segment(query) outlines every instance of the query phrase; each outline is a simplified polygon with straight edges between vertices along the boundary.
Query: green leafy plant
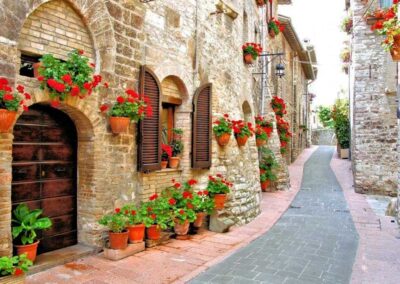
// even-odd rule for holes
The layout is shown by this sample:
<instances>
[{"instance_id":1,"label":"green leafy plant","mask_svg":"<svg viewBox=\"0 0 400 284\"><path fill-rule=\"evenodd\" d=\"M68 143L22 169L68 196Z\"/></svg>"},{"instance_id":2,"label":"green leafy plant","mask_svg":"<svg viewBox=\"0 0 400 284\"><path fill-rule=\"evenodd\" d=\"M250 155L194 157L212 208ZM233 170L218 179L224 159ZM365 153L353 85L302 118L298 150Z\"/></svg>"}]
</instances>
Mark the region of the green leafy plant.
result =
<instances>
[{"instance_id":1,"label":"green leafy plant","mask_svg":"<svg viewBox=\"0 0 400 284\"><path fill-rule=\"evenodd\" d=\"M176 157L178 156L183 152L184 146L181 140L174 139L170 144L172 151L172 157Z\"/></svg>"},{"instance_id":2,"label":"green leafy plant","mask_svg":"<svg viewBox=\"0 0 400 284\"><path fill-rule=\"evenodd\" d=\"M98 222L100 224L104 226L108 227L109 231L113 232L114 233L120 233L126 230L127 225L129 221L129 219L126 215L122 213L120 208L116 208L114 212L114 213L107 214L102 217Z\"/></svg>"},{"instance_id":3,"label":"green leafy plant","mask_svg":"<svg viewBox=\"0 0 400 284\"><path fill-rule=\"evenodd\" d=\"M261 151L261 158L259 168L265 172L259 176L262 182L266 180L275 181L277 178L276 174L276 170L279 168L279 164L277 163L276 158L274 154L271 150L267 148L263 148Z\"/></svg>"},{"instance_id":4,"label":"green leafy plant","mask_svg":"<svg viewBox=\"0 0 400 284\"><path fill-rule=\"evenodd\" d=\"M216 136L219 137L224 134L231 134L232 132L232 123L230 119L228 114L223 114L225 115L214 122L213 131Z\"/></svg>"},{"instance_id":5,"label":"green leafy plant","mask_svg":"<svg viewBox=\"0 0 400 284\"><path fill-rule=\"evenodd\" d=\"M245 136L249 137L253 136L254 130L251 123L250 122L246 122L242 120L237 120L239 121L232 121L233 129L235 137L245 137Z\"/></svg>"},{"instance_id":6,"label":"green leafy plant","mask_svg":"<svg viewBox=\"0 0 400 284\"><path fill-rule=\"evenodd\" d=\"M173 128L173 134L179 135L183 135L183 129L179 128Z\"/></svg>"},{"instance_id":7,"label":"green leafy plant","mask_svg":"<svg viewBox=\"0 0 400 284\"><path fill-rule=\"evenodd\" d=\"M215 203L214 199L210 198L210 196L208 190L204 190L202 191L198 191L194 194L192 202L194 206L194 210L196 213L203 212L210 214L212 213L215 207Z\"/></svg>"},{"instance_id":8,"label":"green leafy plant","mask_svg":"<svg viewBox=\"0 0 400 284\"><path fill-rule=\"evenodd\" d=\"M352 14L351 14L347 16L343 19L341 26L342 31L347 33L350 34L352 32L353 24Z\"/></svg>"},{"instance_id":9,"label":"green leafy plant","mask_svg":"<svg viewBox=\"0 0 400 284\"><path fill-rule=\"evenodd\" d=\"M37 231L40 230L48 229L53 225L50 219L46 217L39 218L42 214L43 211L40 209L35 209L31 211L26 204L19 204L13 212L12 225L12 234L13 238L17 243L21 243L22 245L31 244L35 242L37 237Z\"/></svg>"},{"instance_id":10,"label":"green leafy plant","mask_svg":"<svg viewBox=\"0 0 400 284\"><path fill-rule=\"evenodd\" d=\"M338 142L338 143L342 149L347 149L350 145L350 131L349 108L349 104L348 100L344 99L337 99L333 107L331 116L334 122L334 127Z\"/></svg>"},{"instance_id":11,"label":"green leafy plant","mask_svg":"<svg viewBox=\"0 0 400 284\"><path fill-rule=\"evenodd\" d=\"M264 140L268 140L268 136L267 134L261 126L257 125L256 124L255 136L256 134L256 139Z\"/></svg>"},{"instance_id":12,"label":"green leafy plant","mask_svg":"<svg viewBox=\"0 0 400 284\"><path fill-rule=\"evenodd\" d=\"M234 185L230 182L224 178L221 174L217 174L214 178L214 176L209 176L209 179L208 184L206 189L209 193L210 196L213 197L217 194L226 194L230 192L230 188Z\"/></svg>"},{"instance_id":13,"label":"green leafy plant","mask_svg":"<svg viewBox=\"0 0 400 284\"><path fill-rule=\"evenodd\" d=\"M65 100L69 96L83 98L91 94L98 87L102 80L101 75L93 75L94 65L89 63L89 58L83 55L84 51L75 49L68 54L68 59L65 61L55 58L52 54L45 54L40 60L41 63L38 69L39 76L37 78L41 83L41 89L47 90L51 99L53 99L52 104L54 107L58 106L59 102ZM108 83L104 83L103 87L108 87Z\"/></svg>"},{"instance_id":14,"label":"green leafy plant","mask_svg":"<svg viewBox=\"0 0 400 284\"><path fill-rule=\"evenodd\" d=\"M349 47L344 47L340 55L340 57L342 61L342 62L346 63L350 62L351 58L351 51Z\"/></svg>"},{"instance_id":15,"label":"green leafy plant","mask_svg":"<svg viewBox=\"0 0 400 284\"><path fill-rule=\"evenodd\" d=\"M18 84L17 88L16 88L18 92L13 92L11 87L7 79L3 77L0 77L0 109L5 109L11 111L18 111L21 106L24 110L28 110L27 106L25 104L25 100L29 100L31 98L30 94L24 92L24 86Z\"/></svg>"},{"instance_id":16,"label":"green leafy plant","mask_svg":"<svg viewBox=\"0 0 400 284\"><path fill-rule=\"evenodd\" d=\"M273 96L272 100L271 101L271 106L276 116L278 116L283 117L286 113L287 115L286 105L285 101L281 98L277 96Z\"/></svg>"},{"instance_id":17,"label":"green leafy plant","mask_svg":"<svg viewBox=\"0 0 400 284\"><path fill-rule=\"evenodd\" d=\"M322 124L324 128L333 128L334 124L334 122L331 115L331 108L326 106L320 106L317 108L318 116L318 117Z\"/></svg>"},{"instance_id":18,"label":"green leafy plant","mask_svg":"<svg viewBox=\"0 0 400 284\"><path fill-rule=\"evenodd\" d=\"M126 216L129 225L135 225L142 224L143 222L143 218L140 211L135 204L127 204L121 208L121 212Z\"/></svg>"},{"instance_id":19,"label":"green leafy plant","mask_svg":"<svg viewBox=\"0 0 400 284\"><path fill-rule=\"evenodd\" d=\"M268 23L268 30L273 32L276 35L280 34L279 33L284 31L285 27L280 21L275 18L272 18Z\"/></svg>"},{"instance_id":20,"label":"green leafy plant","mask_svg":"<svg viewBox=\"0 0 400 284\"><path fill-rule=\"evenodd\" d=\"M262 48L260 44L254 43L245 43L242 47L243 53L246 54L251 54L254 60L258 58L258 56L260 56L262 52Z\"/></svg>"},{"instance_id":21,"label":"green leafy plant","mask_svg":"<svg viewBox=\"0 0 400 284\"><path fill-rule=\"evenodd\" d=\"M30 261L27 257L26 254L10 257L6 256L0 257L0 275L2 276L13 275L17 275L28 271L30 266L32 266L32 261Z\"/></svg>"},{"instance_id":22,"label":"green leafy plant","mask_svg":"<svg viewBox=\"0 0 400 284\"><path fill-rule=\"evenodd\" d=\"M158 193L151 196L149 201L142 204L139 210L141 215L143 219L143 222L147 228L153 225L158 225L162 229L166 229L171 226L172 220L172 216L169 203L168 204L168 199L164 197L158 196Z\"/></svg>"}]
</instances>

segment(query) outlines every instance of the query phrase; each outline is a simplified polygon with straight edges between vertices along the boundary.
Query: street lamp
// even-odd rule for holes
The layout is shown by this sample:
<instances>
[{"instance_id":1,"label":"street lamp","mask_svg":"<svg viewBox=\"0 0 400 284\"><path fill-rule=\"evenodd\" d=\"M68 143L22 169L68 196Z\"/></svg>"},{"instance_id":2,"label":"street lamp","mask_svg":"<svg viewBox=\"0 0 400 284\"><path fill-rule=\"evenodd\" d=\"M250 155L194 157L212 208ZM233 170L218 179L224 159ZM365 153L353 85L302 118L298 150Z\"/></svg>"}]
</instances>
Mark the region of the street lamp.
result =
<instances>
[{"instance_id":1,"label":"street lamp","mask_svg":"<svg viewBox=\"0 0 400 284\"><path fill-rule=\"evenodd\" d=\"M276 76L279 76L277 77L282 78L285 74L285 67L282 63L278 63L275 68L275 72Z\"/></svg>"}]
</instances>

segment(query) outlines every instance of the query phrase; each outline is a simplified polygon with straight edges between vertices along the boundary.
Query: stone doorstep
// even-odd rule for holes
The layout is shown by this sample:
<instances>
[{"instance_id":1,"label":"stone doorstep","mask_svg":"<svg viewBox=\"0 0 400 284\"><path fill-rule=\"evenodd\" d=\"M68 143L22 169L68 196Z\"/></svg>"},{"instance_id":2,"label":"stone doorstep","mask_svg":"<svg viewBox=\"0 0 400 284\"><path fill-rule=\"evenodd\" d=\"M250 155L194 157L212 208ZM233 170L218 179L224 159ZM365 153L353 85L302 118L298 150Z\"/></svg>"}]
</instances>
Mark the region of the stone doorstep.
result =
<instances>
[{"instance_id":1,"label":"stone doorstep","mask_svg":"<svg viewBox=\"0 0 400 284\"><path fill-rule=\"evenodd\" d=\"M28 275L34 274L51 268L56 266L65 264L72 261L91 255L97 254L100 250L97 248L87 246L79 244L53 251L38 255L36 259L35 264L28 270Z\"/></svg>"},{"instance_id":2,"label":"stone doorstep","mask_svg":"<svg viewBox=\"0 0 400 284\"><path fill-rule=\"evenodd\" d=\"M127 248L123 249L114 249L104 248L104 252L103 255L104 257L110 260L116 261L128 257L145 250L145 242L139 242L141 243L128 244Z\"/></svg>"}]
</instances>

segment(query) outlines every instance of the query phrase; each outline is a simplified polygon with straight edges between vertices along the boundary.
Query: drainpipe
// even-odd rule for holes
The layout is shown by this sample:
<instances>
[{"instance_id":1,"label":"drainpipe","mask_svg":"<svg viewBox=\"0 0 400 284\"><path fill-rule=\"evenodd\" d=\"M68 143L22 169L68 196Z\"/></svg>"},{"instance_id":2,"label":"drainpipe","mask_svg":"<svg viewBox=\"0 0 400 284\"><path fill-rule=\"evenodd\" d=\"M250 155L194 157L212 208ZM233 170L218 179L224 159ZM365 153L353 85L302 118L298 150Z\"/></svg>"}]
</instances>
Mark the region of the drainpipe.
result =
<instances>
[{"instance_id":1,"label":"drainpipe","mask_svg":"<svg viewBox=\"0 0 400 284\"><path fill-rule=\"evenodd\" d=\"M265 101L268 94L268 58L265 56L261 56L261 61L262 67L261 74L262 72L261 81L261 95L260 110L260 115L263 116L265 115ZM266 24L265 26L266 19L263 18L266 17L266 9L262 7L262 15L263 15L260 20L261 22L260 27L261 25L261 38L264 40L260 41L264 44L267 37L266 30ZM266 45L262 47L265 53L266 49Z\"/></svg>"}]
</instances>

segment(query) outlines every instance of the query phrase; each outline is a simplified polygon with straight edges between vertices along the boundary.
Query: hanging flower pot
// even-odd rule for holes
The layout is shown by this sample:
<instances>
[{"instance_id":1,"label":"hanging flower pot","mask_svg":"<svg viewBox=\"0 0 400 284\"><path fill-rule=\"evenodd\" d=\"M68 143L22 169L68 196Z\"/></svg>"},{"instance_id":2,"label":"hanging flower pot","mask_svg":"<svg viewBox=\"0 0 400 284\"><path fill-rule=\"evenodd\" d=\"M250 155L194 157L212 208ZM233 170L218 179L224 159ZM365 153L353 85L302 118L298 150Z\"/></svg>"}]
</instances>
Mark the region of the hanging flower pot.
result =
<instances>
[{"instance_id":1,"label":"hanging flower pot","mask_svg":"<svg viewBox=\"0 0 400 284\"><path fill-rule=\"evenodd\" d=\"M266 0L256 0L257 7L258 5L259 7L262 6L266 5Z\"/></svg>"},{"instance_id":2,"label":"hanging flower pot","mask_svg":"<svg viewBox=\"0 0 400 284\"><path fill-rule=\"evenodd\" d=\"M130 118L128 117L115 117L111 116L109 119L110 126L113 133L115 134L126 133L128 129L130 122Z\"/></svg>"},{"instance_id":3,"label":"hanging flower pot","mask_svg":"<svg viewBox=\"0 0 400 284\"><path fill-rule=\"evenodd\" d=\"M263 181L265 182L261 182L261 188L263 192L267 192L267 188L269 187L270 183L270 181L268 180Z\"/></svg>"},{"instance_id":4,"label":"hanging flower pot","mask_svg":"<svg viewBox=\"0 0 400 284\"><path fill-rule=\"evenodd\" d=\"M239 147L245 146L247 142L248 138L248 136L242 136L244 137L236 136L236 140Z\"/></svg>"},{"instance_id":5,"label":"hanging flower pot","mask_svg":"<svg viewBox=\"0 0 400 284\"><path fill-rule=\"evenodd\" d=\"M271 29L269 29L268 33L271 38L274 39L276 35L275 36L275 32Z\"/></svg>"},{"instance_id":6,"label":"hanging flower pot","mask_svg":"<svg viewBox=\"0 0 400 284\"><path fill-rule=\"evenodd\" d=\"M170 168L175 169L177 169L179 167L180 161L180 157L169 157L169 164Z\"/></svg>"},{"instance_id":7,"label":"hanging flower pot","mask_svg":"<svg viewBox=\"0 0 400 284\"><path fill-rule=\"evenodd\" d=\"M153 240L159 240L161 236L161 230L159 226L157 225L151 225L150 227L146 228L146 234L148 239Z\"/></svg>"},{"instance_id":8,"label":"hanging flower pot","mask_svg":"<svg viewBox=\"0 0 400 284\"><path fill-rule=\"evenodd\" d=\"M17 251L17 255L21 255L25 253L26 253L28 259L34 262L36 258L39 241L36 242L31 244L21 245L15 245L16 251Z\"/></svg>"},{"instance_id":9,"label":"hanging flower pot","mask_svg":"<svg viewBox=\"0 0 400 284\"><path fill-rule=\"evenodd\" d=\"M12 127L16 117L17 113L16 111L11 111L4 109L0 109L0 133L4 133L9 132L9 131Z\"/></svg>"},{"instance_id":10,"label":"hanging flower pot","mask_svg":"<svg viewBox=\"0 0 400 284\"><path fill-rule=\"evenodd\" d=\"M399 35L395 35L393 38L394 42L391 48L390 47L390 51L393 61L400 61L400 33Z\"/></svg>"},{"instance_id":11,"label":"hanging flower pot","mask_svg":"<svg viewBox=\"0 0 400 284\"><path fill-rule=\"evenodd\" d=\"M109 238L110 248L113 249L125 249L128 245L128 238L129 236L128 231L117 233L109 231Z\"/></svg>"},{"instance_id":12,"label":"hanging flower pot","mask_svg":"<svg viewBox=\"0 0 400 284\"><path fill-rule=\"evenodd\" d=\"M162 160L161 163L161 169L166 169L168 165L168 161L166 160Z\"/></svg>"},{"instance_id":13,"label":"hanging flower pot","mask_svg":"<svg viewBox=\"0 0 400 284\"><path fill-rule=\"evenodd\" d=\"M42 67L42 63L41 62L37 62L37 63L32 64L33 69L34 77L37 78L40 76L40 73L43 68L40 67Z\"/></svg>"},{"instance_id":14,"label":"hanging flower pot","mask_svg":"<svg viewBox=\"0 0 400 284\"><path fill-rule=\"evenodd\" d=\"M130 225L127 227L129 234L129 239L130 243L140 243L144 240L145 230L145 225L143 224L139 224L137 225Z\"/></svg>"},{"instance_id":15,"label":"hanging flower pot","mask_svg":"<svg viewBox=\"0 0 400 284\"><path fill-rule=\"evenodd\" d=\"M224 146L228 145L228 144L230 140L231 134L229 133L223 133L222 135L218 136L216 136L216 139L218 143L220 146Z\"/></svg>"},{"instance_id":16,"label":"hanging flower pot","mask_svg":"<svg viewBox=\"0 0 400 284\"><path fill-rule=\"evenodd\" d=\"M174 230L177 235L182 236L187 235L187 234L189 230L189 224L190 226L189 220L185 220L183 224L182 224L177 220L175 220L174 226Z\"/></svg>"},{"instance_id":17,"label":"hanging flower pot","mask_svg":"<svg viewBox=\"0 0 400 284\"><path fill-rule=\"evenodd\" d=\"M257 147L261 147L265 145L267 142L266 140L260 139L257 138L256 141L256 145Z\"/></svg>"},{"instance_id":18,"label":"hanging flower pot","mask_svg":"<svg viewBox=\"0 0 400 284\"><path fill-rule=\"evenodd\" d=\"M222 210L224 208L227 197L227 195L225 194L216 194L214 195L215 209L220 210Z\"/></svg>"},{"instance_id":19,"label":"hanging flower pot","mask_svg":"<svg viewBox=\"0 0 400 284\"><path fill-rule=\"evenodd\" d=\"M247 64L253 64L254 59L253 58L252 54L246 53L248 54L244 54L244 62Z\"/></svg>"},{"instance_id":20,"label":"hanging flower pot","mask_svg":"<svg viewBox=\"0 0 400 284\"><path fill-rule=\"evenodd\" d=\"M206 216L206 213L204 212L198 212L196 215L196 219L193 224L194 227L199 228L201 227L203 223Z\"/></svg>"}]
</instances>

